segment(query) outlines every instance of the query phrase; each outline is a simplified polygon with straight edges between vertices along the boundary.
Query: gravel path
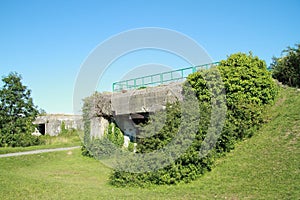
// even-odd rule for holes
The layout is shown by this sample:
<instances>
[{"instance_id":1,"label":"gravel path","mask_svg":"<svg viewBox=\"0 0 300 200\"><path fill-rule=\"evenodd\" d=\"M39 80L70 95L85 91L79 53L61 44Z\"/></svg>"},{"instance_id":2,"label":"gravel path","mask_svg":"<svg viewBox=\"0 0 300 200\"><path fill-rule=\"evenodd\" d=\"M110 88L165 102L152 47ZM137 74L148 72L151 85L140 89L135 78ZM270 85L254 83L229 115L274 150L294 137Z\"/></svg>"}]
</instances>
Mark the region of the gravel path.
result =
<instances>
[{"instance_id":1,"label":"gravel path","mask_svg":"<svg viewBox=\"0 0 300 200\"><path fill-rule=\"evenodd\" d=\"M73 147L66 147L62 148L46 149L37 150L22 152L10 153L6 154L2 154L1 153L0 158L7 157L19 156L26 155L37 154L51 152L62 151L66 151L76 149L81 147L79 146L75 146Z\"/></svg>"}]
</instances>

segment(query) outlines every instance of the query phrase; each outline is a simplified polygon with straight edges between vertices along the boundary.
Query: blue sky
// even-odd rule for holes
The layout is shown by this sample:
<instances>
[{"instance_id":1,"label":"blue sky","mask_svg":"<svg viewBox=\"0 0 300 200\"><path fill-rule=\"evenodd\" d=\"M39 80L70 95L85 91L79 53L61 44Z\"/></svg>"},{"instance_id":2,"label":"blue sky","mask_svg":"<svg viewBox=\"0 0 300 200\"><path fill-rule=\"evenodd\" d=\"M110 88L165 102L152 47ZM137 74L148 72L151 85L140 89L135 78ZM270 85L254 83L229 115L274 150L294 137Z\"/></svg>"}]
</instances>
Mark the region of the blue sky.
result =
<instances>
[{"instance_id":1,"label":"blue sky","mask_svg":"<svg viewBox=\"0 0 300 200\"><path fill-rule=\"evenodd\" d=\"M205 48L214 61L218 61L233 53L251 51L269 64L273 56L280 56L281 51L285 48L300 42L300 1L285 0L281 1L255 0L244 1L222 0L180 0L125 0L95 1L89 0L85 1L65 0L28 0L24 1L10 0L0 0L0 75L3 76L12 71L16 71L22 75L24 84L31 89L35 104L51 113L73 113L73 107L72 102L74 86L80 67L89 54L95 47L108 38L121 32L136 28L149 27L158 27L170 29L180 32L192 38ZM118 81L123 75L118 73L120 66L123 71L130 71L139 63L133 62L137 58L151 62L160 62L163 56L171 62L172 67L181 66L185 63L171 56L158 53L153 53L151 60L144 51L143 55L137 54L131 59L120 59L117 67L105 76L110 78L99 83L98 90L110 90L112 81Z\"/></svg>"}]
</instances>

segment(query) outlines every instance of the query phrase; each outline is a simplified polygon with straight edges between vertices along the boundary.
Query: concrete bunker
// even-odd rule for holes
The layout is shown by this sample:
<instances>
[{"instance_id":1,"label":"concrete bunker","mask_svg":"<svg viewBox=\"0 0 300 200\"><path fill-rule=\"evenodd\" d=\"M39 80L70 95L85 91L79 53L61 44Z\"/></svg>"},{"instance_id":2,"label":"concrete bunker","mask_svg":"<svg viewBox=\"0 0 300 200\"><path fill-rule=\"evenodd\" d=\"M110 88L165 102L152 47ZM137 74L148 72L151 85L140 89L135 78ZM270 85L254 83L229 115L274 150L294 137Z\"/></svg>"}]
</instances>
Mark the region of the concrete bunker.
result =
<instances>
[{"instance_id":1,"label":"concrete bunker","mask_svg":"<svg viewBox=\"0 0 300 200\"><path fill-rule=\"evenodd\" d=\"M177 101L182 101L182 87L181 83L171 83L173 84L163 85L156 87L151 87L140 90L136 90L132 92L104 93L96 93L92 96L86 99L90 105L90 109L88 118L91 122L90 131L90 136L100 138L103 136L109 122L116 122L116 124L122 131L125 137L130 138L130 141L134 142L139 139L139 124L143 123L147 123L150 118L150 115L162 110L166 108L167 103L173 103Z\"/></svg>"},{"instance_id":2,"label":"concrete bunker","mask_svg":"<svg viewBox=\"0 0 300 200\"><path fill-rule=\"evenodd\" d=\"M72 129L83 130L83 126L82 117L81 115L77 115L59 114L46 114L48 115L38 116L34 122L35 125L36 123L38 133L42 135L46 135L54 136L58 135L61 131L61 127L63 121L66 129Z\"/></svg>"}]
</instances>

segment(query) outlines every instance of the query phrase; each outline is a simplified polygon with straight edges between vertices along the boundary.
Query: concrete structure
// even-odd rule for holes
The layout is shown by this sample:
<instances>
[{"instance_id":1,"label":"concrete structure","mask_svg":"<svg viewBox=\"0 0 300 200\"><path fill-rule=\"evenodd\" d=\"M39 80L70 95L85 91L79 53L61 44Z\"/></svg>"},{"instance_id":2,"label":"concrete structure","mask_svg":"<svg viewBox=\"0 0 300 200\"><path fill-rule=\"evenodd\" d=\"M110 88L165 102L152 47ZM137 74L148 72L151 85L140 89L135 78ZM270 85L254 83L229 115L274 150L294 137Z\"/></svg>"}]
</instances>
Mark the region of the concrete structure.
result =
<instances>
[{"instance_id":1,"label":"concrete structure","mask_svg":"<svg viewBox=\"0 0 300 200\"><path fill-rule=\"evenodd\" d=\"M149 87L144 89L128 91L124 92L114 93L111 96L111 108L114 114L118 116L121 115L126 115L136 113L149 113L164 109L167 102L171 103L182 99L182 83L173 83L166 85L162 85L155 87Z\"/></svg>"},{"instance_id":2,"label":"concrete structure","mask_svg":"<svg viewBox=\"0 0 300 200\"><path fill-rule=\"evenodd\" d=\"M182 101L190 98L191 97L183 97L182 90L183 81L187 78L189 74L196 72L199 70L205 70L218 65L220 62L215 62L211 63L205 64L154 74L121 81L113 83L113 93L96 93L92 96L85 99L85 118L85 122L90 122L90 137L102 137L110 121L115 121L124 134L132 140L137 137L139 137L139 129L136 125L142 122L147 122L149 115L165 109L167 103L173 103L177 101ZM187 91L187 95L191 95L191 91Z\"/></svg>"},{"instance_id":3,"label":"concrete structure","mask_svg":"<svg viewBox=\"0 0 300 200\"><path fill-rule=\"evenodd\" d=\"M127 136L133 141L138 135L138 131L137 124L140 122L144 122L148 118L150 114L165 109L167 103L173 103L177 101L182 101L182 83L172 83L167 85L162 85L155 87L149 87L144 89L102 94L98 93L88 98L90 103L91 103L89 121L90 119L90 133L91 137L102 137L110 121L115 121L126 137Z\"/></svg>"},{"instance_id":4,"label":"concrete structure","mask_svg":"<svg viewBox=\"0 0 300 200\"><path fill-rule=\"evenodd\" d=\"M65 128L68 129L78 129L83 130L83 126L82 117L81 115L77 115L57 114L48 114L43 116L38 116L34 123L38 125L38 130L40 134L45 135L43 134L48 134L52 136L55 136L59 134L61 130L61 125L63 121L65 124ZM37 135L37 132L33 133Z\"/></svg>"}]
</instances>

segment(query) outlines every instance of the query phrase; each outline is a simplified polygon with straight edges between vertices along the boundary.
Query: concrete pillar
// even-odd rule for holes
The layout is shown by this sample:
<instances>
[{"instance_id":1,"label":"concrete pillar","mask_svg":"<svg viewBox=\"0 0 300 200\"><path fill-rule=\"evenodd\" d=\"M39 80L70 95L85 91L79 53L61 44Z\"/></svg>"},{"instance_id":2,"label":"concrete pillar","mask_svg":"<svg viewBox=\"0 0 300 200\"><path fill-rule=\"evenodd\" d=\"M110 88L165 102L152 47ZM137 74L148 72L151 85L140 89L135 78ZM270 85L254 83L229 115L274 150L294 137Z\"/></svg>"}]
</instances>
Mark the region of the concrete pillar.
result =
<instances>
[{"instance_id":1,"label":"concrete pillar","mask_svg":"<svg viewBox=\"0 0 300 200\"><path fill-rule=\"evenodd\" d=\"M109 124L109 121L106 119L102 117L95 117L91 119L90 132L90 136L94 138L101 138L104 134L104 133L107 128Z\"/></svg>"}]
</instances>

